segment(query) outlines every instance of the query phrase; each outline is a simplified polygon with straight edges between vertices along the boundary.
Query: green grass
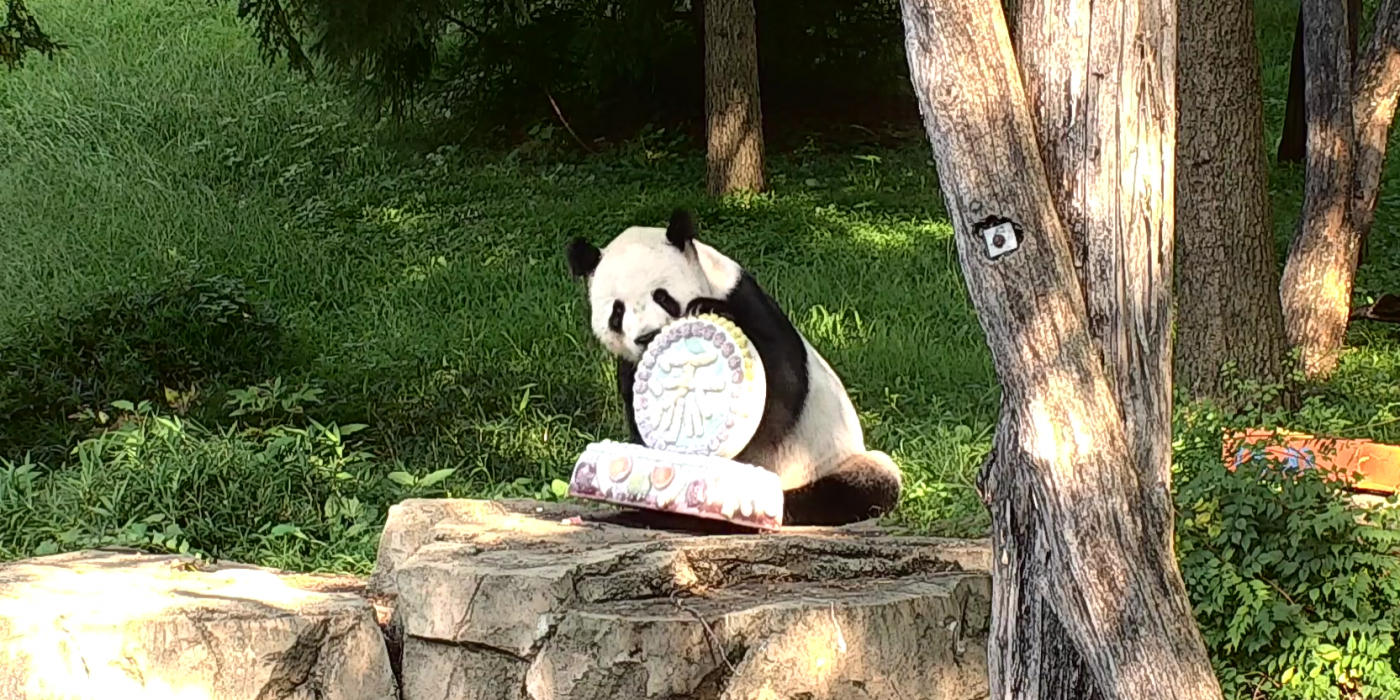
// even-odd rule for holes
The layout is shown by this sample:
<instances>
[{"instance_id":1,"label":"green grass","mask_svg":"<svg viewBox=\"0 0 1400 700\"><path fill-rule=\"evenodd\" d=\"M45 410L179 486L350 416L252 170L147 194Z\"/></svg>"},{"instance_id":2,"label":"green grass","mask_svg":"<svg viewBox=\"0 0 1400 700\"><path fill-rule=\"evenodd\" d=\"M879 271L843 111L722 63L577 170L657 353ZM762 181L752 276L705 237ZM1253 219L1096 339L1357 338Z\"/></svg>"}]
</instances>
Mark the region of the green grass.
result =
<instances>
[{"instance_id":1,"label":"green grass","mask_svg":"<svg viewBox=\"0 0 1400 700\"><path fill-rule=\"evenodd\" d=\"M110 4L39 0L31 9L72 48L54 63L35 59L21 72L0 75L0 368L0 456L37 465L0 473L0 557L13 557L120 537L295 567L363 571L371 564L382 509L412 490L385 477L457 470L418 492L455 495L545 495L588 441L624 435L609 365L588 334L583 291L567 274L562 249L575 234L602 242L628 224L661 224L674 205L694 207L704 237L751 267L843 377L861 413L870 445L891 452L908 476L902 520L939 533L976 534L986 523L971 482L989 443L1000 397L979 326L967 298L925 143L867 152L805 150L771 154L771 195L712 203L703 196L703 157L694 146L657 131L604 155L563 156L545 139L509 153L480 153L427 145L413 129L359 122L340 93L264 67L232 9L195 0L139 0ZM1400 425L1383 422L1400 399L1400 344L1393 330L1364 328L1337 379L1300 421L1400 440ZM1260 2L1270 140L1281 122L1295 4ZM1393 186L1383 193L1372 264L1358 282L1363 291L1400 288ZM231 416L229 391L278 379L280 391L311 391L267 413ZM128 432L102 435L93 428L115 400L171 402L183 423L127 414ZM1276 168L1273 186L1281 246L1298 212L1300 174ZM364 424L348 449L315 426Z\"/></svg>"}]
</instances>

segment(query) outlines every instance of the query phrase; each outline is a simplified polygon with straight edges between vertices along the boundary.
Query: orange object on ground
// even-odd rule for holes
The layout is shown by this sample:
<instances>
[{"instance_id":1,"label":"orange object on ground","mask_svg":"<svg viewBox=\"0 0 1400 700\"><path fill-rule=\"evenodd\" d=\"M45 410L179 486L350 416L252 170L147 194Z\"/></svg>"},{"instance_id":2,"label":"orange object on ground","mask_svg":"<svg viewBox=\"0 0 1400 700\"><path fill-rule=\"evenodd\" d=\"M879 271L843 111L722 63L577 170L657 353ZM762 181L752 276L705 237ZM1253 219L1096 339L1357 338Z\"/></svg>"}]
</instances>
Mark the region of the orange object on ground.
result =
<instances>
[{"instance_id":1,"label":"orange object on ground","mask_svg":"<svg viewBox=\"0 0 1400 700\"><path fill-rule=\"evenodd\" d=\"M1225 435L1223 459L1232 471L1241 463L1253 457L1252 445L1262 440L1271 442L1265 448L1266 455L1283 463L1284 468L1291 470L1320 468L1324 471L1346 476L1359 472L1363 475L1362 481L1354 486L1355 490L1391 494L1400 489L1400 447L1361 439L1324 438L1291 431L1252 430Z\"/></svg>"}]
</instances>

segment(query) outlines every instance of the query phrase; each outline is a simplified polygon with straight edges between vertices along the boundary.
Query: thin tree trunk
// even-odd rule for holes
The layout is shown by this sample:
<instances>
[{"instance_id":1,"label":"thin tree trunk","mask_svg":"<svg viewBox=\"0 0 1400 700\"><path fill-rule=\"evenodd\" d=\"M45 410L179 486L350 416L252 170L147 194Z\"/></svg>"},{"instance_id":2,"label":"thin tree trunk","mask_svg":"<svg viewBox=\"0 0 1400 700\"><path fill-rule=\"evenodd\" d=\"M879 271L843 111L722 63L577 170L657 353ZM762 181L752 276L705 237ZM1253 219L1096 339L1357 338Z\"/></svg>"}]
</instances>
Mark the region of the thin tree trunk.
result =
<instances>
[{"instance_id":1,"label":"thin tree trunk","mask_svg":"<svg viewBox=\"0 0 1400 700\"><path fill-rule=\"evenodd\" d=\"M1300 351L1299 361L1306 377L1324 379L1334 370L1345 335L1350 308L1354 264L1359 241L1352 223L1354 117L1351 67L1348 54L1339 41L1346 33L1346 10L1337 0L1303 0L1304 24L1310 28L1304 38L1308 124L1306 156L1307 170L1303 209L1298 231L1293 238L1281 281L1280 296L1290 345Z\"/></svg>"},{"instance_id":2,"label":"thin tree trunk","mask_svg":"<svg viewBox=\"0 0 1400 700\"><path fill-rule=\"evenodd\" d=\"M1336 48L1341 13L1326 3L1304 2L1304 23L1317 21L1322 29L1305 35L1305 57L1310 67L1307 77L1307 102L1309 115L1307 176L1303 214L1291 245L1280 289L1290 344L1299 348L1306 374L1315 379L1325 379L1335 367L1347 328L1353 283L1373 222L1390 127L1393 121L1400 84L1400 6L1393 0L1383 0L1376 14L1374 32L1353 74L1345 53ZM1317 158L1312 156L1313 147L1325 149ZM1314 99L1326 102L1315 108Z\"/></svg>"},{"instance_id":3,"label":"thin tree trunk","mask_svg":"<svg viewBox=\"0 0 1400 700\"><path fill-rule=\"evenodd\" d=\"M1176 288L1190 293L1177 295L1175 382L1195 397L1229 398L1220 368L1227 363L1234 364L1240 378L1270 385L1283 379L1282 368L1287 349L1278 291L1280 282L1267 186L1268 172L1265 147L1260 58L1255 36L1255 9L1252 0L1236 0L1219 3L1182 2L1178 4L1180 67L1178 74L1179 120L1178 124Z\"/></svg>"},{"instance_id":4,"label":"thin tree trunk","mask_svg":"<svg viewBox=\"0 0 1400 700\"><path fill-rule=\"evenodd\" d=\"M1304 30L1303 15L1301 6L1295 28L1295 38L1292 50L1288 89L1283 127L1277 151L1277 161L1299 163L1304 160L1306 147L1306 98L1304 88L1305 66L1303 44ZM1352 62L1356 65L1360 24L1362 16L1362 0L1346 0L1348 17L1348 48Z\"/></svg>"},{"instance_id":5,"label":"thin tree trunk","mask_svg":"<svg viewBox=\"0 0 1400 700\"><path fill-rule=\"evenodd\" d=\"M1360 238L1358 264L1363 261L1371 228L1384 165L1389 134L1394 118L1400 87L1400 0L1381 0L1374 19L1374 29L1363 55L1355 70L1354 137L1355 198L1353 202L1353 226Z\"/></svg>"},{"instance_id":6,"label":"thin tree trunk","mask_svg":"<svg viewBox=\"0 0 1400 700\"><path fill-rule=\"evenodd\" d=\"M764 189L764 148L753 0L704 0L705 26L704 30L707 128L707 188L713 196L740 190L758 192Z\"/></svg>"},{"instance_id":7,"label":"thin tree trunk","mask_svg":"<svg viewBox=\"0 0 1400 700\"><path fill-rule=\"evenodd\" d=\"M1303 52L1303 39L1304 35L1303 14L1300 6L1295 26L1295 32L1292 50L1285 113L1276 156L1278 163L1301 163L1305 156L1306 125L1304 83L1305 70Z\"/></svg>"},{"instance_id":8,"label":"thin tree trunk","mask_svg":"<svg viewBox=\"0 0 1400 700\"><path fill-rule=\"evenodd\" d=\"M1121 382L1104 369L1066 231L1057 213L1053 193L1072 190L1048 182L1027 100L998 0L901 0L912 79L934 154L965 277L1002 385L1002 408L993 451L978 482L993 516L994 582L989 664L992 698L1085 697L1069 686L1091 680L1103 698L1219 699L1220 694L1162 523L1170 521L1168 494L1136 464L1154 462L1167 445L1136 446L1128 441L1115 386L1145 380L1150 397L1169 388L1169 360L1134 354L1155 348L1160 298L1170 299L1170 283L1148 291L1115 276L1121 296L1111 318L1095 320L1107 338L1124 326L1148 343L1126 340L1111 355L1143 362L1147 368ZM1093 136L1102 134L1103 149L1138 148L1167 172L1150 177L1118 160L1108 162L1115 199L1121 188L1135 209L1115 212L1124 235L1152 240L1117 252L1146 251L1148 257L1114 269L1155 269L1154 279L1165 280L1171 268L1171 229L1174 37L1171 4L1156 5L1138 21L1138 0L1100 0L1094 16L1125 45L1124 74L1142 78L1093 103ZM1046 626L1062 625L1079 660L1044 644ZM1146 109L1129 136L1113 136L1130 118L1103 104L1114 97L1130 101L1117 110ZM1162 435L1138 416L1135 425L1152 441ZM1049 36L1050 41L1074 41L1073 32ZM1108 20L1119 12L1130 18L1122 24ZM1087 680L1075 667L1082 661L1089 671ZM1099 196L1092 182L1081 195ZM1152 410L1136 399L1131 410ZM1096 97L1101 86L1083 87Z\"/></svg>"}]
</instances>

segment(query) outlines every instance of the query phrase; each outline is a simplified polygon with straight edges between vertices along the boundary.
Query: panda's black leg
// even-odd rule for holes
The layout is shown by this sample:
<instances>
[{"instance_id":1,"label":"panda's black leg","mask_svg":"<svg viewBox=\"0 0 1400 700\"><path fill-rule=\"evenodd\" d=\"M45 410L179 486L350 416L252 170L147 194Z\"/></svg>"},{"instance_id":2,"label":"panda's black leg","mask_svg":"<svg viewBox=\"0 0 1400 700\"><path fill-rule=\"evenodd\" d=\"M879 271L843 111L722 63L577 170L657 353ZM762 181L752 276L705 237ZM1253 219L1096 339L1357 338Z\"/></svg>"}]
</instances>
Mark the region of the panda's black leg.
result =
<instances>
[{"instance_id":1,"label":"panda's black leg","mask_svg":"<svg viewBox=\"0 0 1400 700\"><path fill-rule=\"evenodd\" d=\"M897 506L901 490L901 481L898 468L884 452L870 451L848 457L835 472L817 481L784 494L784 526L839 526L882 516Z\"/></svg>"},{"instance_id":2,"label":"panda's black leg","mask_svg":"<svg viewBox=\"0 0 1400 700\"><path fill-rule=\"evenodd\" d=\"M633 389L636 369L636 365L626 360L619 358L617 362L617 369L618 389L623 403L625 418L629 433L629 442L640 445L644 443L637 425L633 405Z\"/></svg>"},{"instance_id":3,"label":"panda's black leg","mask_svg":"<svg viewBox=\"0 0 1400 700\"><path fill-rule=\"evenodd\" d=\"M685 316L694 316L704 314L715 314L732 321L736 321L728 304L723 300L705 297L698 297L688 303L684 313Z\"/></svg>"}]
</instances>

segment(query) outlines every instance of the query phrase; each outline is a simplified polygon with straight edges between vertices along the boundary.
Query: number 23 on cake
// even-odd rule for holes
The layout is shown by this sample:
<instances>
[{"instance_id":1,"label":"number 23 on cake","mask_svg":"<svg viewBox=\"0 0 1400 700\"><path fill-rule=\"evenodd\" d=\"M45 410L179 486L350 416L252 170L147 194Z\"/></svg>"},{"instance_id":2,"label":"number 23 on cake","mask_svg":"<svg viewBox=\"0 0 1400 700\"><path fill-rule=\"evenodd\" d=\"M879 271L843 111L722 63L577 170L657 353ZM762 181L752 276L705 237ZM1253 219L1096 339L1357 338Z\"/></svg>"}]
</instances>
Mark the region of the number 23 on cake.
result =
<instances>
[{"instance_id":1,"label":"number 23 on cake","mask_svg":"<svg viewBox=\"0 0 1400 700\"><path fill-rule=\"evenodd\" d=\"M755 433L763 412L766 388L762 364L757 352L734 324L715 315L681 318L666 326L644 352L635 373L633 408L636 424L646 446L606 441L590 444L577 461L570 483L569 495L621 505L691 515L774 531L782 526L783 496L777 475L762 468L734 461Z\"/></svg>"}]
</instances>

